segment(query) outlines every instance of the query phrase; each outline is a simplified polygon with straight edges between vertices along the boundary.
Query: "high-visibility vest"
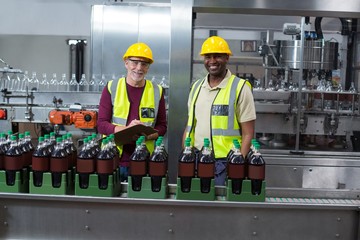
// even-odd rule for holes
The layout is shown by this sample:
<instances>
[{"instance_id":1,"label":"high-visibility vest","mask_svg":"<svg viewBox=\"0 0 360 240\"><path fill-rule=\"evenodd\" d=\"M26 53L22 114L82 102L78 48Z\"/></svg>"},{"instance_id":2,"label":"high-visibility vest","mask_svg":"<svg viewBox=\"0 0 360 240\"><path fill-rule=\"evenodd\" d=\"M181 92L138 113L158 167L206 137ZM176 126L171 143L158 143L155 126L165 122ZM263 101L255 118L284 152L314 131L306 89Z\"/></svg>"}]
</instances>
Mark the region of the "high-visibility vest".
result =
<instances>
[{"instance_id":1,"label":"high-visibility vest","mask_svg":"<svg viewBox=\"0 0 360 240\"><path fill-rule=\"evenodd\" d=\"M212 147L216 158L225 158L231 148L233 143L233 139L237 139L241 143L241 128L236 116L235 110L242 89L245 83L251 87L250 82L232 75L229 79L225 88L220 88L218 93L213 102L210 114L211 128L211 137ZM190 137L193 145L194 143L194 131L196 124L202 124L196 122L194 111L196 102L202 85L206 79L202 80L198 80L194 83L190 92L191 105L190 106L186 132L188 137Z\"/></svg>"},{"instance_id":2,"label":"high-visibility vest","mask_svg":"<svg viewBox=\"0 0 360 240\"><path fill-rule=\"evenodd\" d=\"M126 126L127 120L129 114L130 106L130 101L129 103L126 87L126 82L125 78L121 78L117 80L113 80L109 81L108 86L108 90L111 95L111 99L113 107L112 123L119 126ZM156 122L162 91L163 90L161 86L157 85L154 86L152 82L146 79L145 86L140 102L139 111L139 117L141 122L145 123L145 125L154 127ZM151 153L154 149L154 140L146 141L146 146ZM122 146L118 146L121 156L122 152Z\"/></svg>"}]
</instances>

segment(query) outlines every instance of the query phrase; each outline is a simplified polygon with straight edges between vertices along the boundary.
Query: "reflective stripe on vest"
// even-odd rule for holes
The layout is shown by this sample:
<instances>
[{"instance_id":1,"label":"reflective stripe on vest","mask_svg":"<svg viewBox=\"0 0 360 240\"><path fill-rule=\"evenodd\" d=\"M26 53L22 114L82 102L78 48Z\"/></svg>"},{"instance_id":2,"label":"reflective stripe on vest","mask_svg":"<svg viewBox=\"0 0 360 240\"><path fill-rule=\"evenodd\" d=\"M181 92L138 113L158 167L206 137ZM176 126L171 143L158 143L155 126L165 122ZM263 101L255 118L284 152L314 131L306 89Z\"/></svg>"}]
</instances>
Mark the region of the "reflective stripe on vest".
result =
<instances>
[{"instance_id":1,"label":"reflective stripe on vest","mask_svg":"<svg viewBox=\"0 0 360 240\"><path fill-rule=\"evenodd\" d=\"M213 102L211 112L211 138L214 152L216 158L222 158L226 156L232 145L232 140L235 138L241 141L241 133L240 126L236 118L235 109L242 89L245 83L251 87L250 82L232 75L230 78L226 87L219 89L219 91ZM191 104L188 119L187 132L187 136L191 137L193 145L194 139L194 128L196 125L195 113L194 112L196 102L202 85L205 80L199 80L193 84L190 94L191 100Z\"/></svg>"}]
</instances>

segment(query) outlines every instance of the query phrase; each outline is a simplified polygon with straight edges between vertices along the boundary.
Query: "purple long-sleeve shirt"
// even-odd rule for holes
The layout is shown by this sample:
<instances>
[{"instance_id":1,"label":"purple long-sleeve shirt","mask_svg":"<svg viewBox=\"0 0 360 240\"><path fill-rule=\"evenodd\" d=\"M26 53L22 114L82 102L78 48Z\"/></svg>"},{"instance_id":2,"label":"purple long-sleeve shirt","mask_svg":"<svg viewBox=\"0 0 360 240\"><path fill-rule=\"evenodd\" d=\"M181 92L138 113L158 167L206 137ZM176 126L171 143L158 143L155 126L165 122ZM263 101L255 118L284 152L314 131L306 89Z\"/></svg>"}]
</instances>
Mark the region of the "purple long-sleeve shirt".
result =
<instances>
[{"instance_id":1,"label":"purple long-sleeve shirt","mask_svg":"<svg viewBox=\"0 0 360 240\"><path fill-rule=\"evenodd\" d=\"M106 85L106 87L103 89L99 104L97 129L100 134L108 135L114 133L115 126L111 121L113 113L113 107L110 94ZM130 104L129 114L128 116L126 125L129 125L130 122L135 119L140 119L139 115L139 111L140 101L145 87L133 87L126 83L127 92ZM159 103L159 109L154 129L155 128L158 132L159 136L164 136L167 130L166 112L164 96L164 90ZM125 144L123 147L123 152L120 161L120 166L128 166L130 157L135 149L135 141L130 144Z\"/></svg>"}]
</instances>

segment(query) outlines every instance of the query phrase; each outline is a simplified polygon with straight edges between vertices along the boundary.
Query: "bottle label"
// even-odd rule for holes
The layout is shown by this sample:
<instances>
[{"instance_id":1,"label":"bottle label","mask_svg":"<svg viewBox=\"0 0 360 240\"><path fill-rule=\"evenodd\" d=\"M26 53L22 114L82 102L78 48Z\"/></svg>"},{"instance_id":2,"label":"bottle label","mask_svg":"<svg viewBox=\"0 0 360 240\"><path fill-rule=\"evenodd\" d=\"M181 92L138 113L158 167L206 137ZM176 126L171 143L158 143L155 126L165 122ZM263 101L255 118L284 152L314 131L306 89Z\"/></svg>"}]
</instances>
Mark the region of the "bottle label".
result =
<instances>
[{"instance_id":1,"label":"bottle label","mask_svg":"<svg viewBox=\"0 0 360 240\"><path fill-rule=\"evenodd\" d=\"M194 177L195 175L195 162L180 162L178 166L178 176L181 177Z\"/></svg>"},{"instance_id":2,"label":"bottle label","mask_svg":"<svg viewBox=\"0 0 360 240\"><path fill-rule=\"evenodd\" d=\"M77 172L82 173L91 173L95 172L95 160L93 159L79 159L79 158L77 159L76 168Z\"/></svg>"},{"instance_id":3,"label":"bottle label","mask_svg":"<svg viewBox=\"0 0 360 240\"><path fill-rule=\"evenodd\" d=\"M51 157L50 160L50 171L53 172L58 172L63 173L67 172L68 168L68 162L66 158L55 158Z\"/></svg>"},{"instance_id":4,"label":"bottle label","mask_svg":"<svg viewBox=\"0 0 360 240\"><path fill-rule=\"evenodd\" d=\"M243 164L239 165L235 164L228 164L228 178L233 179L244 179L245 177L245 165Z\"/></svg>"},{"instance_id":5,"label":"bottle label","mask_svg":"<svg viewBox=\"0 0 360 240\"><path fill-rule=\"evenodd\" d=\"M47 157L37 157L33 156L32 159L32 170L37 171L42 171L44 172L49 171L49 158Z\"/></svg>"},{"instance_id":6,"label":"bottle label","mask_svg":"<svg viewBox=\"0 0 360 240\"><path fill-rule=\"evenodd\" d=\"M99 160L99 158L96 162L96 169L97 173L102 174L112 174L113 172L113 161L103 160Z\"/></svg>"},{"instance_id":7,"label":"bottle label","mask_svg":"<svg viewBox=\"0 0 360 240\"><path fill-rule=\"evenodd\" d=\"M208 164L203 163L199 163L198 168L198 177L201 178L212 178L214 177L215 169L215 165L214 163Z\"/></svg>"},{"instance_id":8,"label":"bottle label","mask_svg":"<svg viewBox=\"0 0 360 240\"><path fill-rule=\"evenodd\" d=\"M265 178L265 165L258 165L260 166L253 165L249 165L248 168L248 178L251 179L255 179L264 180Z\"/></svg>"},{"instance_id":9,"label":"bottle label","mask_svg":"<svg viewBox=\"0 0 360 240\"><path fill-rule=\"evenodd\" d=\"M146 174L146 161L130 161L130 170L129 174L131 175L138 176L145 176Z\"/></svg>"},{"instance_id":10,"label":"bottle label","mask_svg":"<svg viewBox=\"0 0 360 240\"><path fill-rule=\"evenodd\" d=\"M166 174L166 162L149 162L149 176L165 176Z\"/></svg>"},{"instance_id":11,"label":"bottle label","mask_svg":"<svg viewBox=\"0 0 360 240\"><path fill-rule=\"evenodd\" d=\"M23 163L23 159L21 155L17 155L19 156L5 156L4 159L4 166L5 170L18 170L22 169L24 164Z\"/></svg>"}]
</instances>

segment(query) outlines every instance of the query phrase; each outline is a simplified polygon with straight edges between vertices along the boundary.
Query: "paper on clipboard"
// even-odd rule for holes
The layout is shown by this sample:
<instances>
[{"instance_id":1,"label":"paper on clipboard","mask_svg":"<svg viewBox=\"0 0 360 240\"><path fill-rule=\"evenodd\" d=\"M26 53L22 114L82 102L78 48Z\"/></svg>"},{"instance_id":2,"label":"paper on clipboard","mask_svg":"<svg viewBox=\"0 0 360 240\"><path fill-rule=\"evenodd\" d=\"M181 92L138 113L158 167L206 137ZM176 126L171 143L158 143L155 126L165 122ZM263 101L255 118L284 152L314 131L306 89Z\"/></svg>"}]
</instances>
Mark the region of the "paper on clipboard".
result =
<instances>
[{"instance_id":1,"label":"paper on clipboard","mask_svg":"<svg viewBox=\"0 0 360 240\"><path fill-rule=\"evenodd\" d=\"M158 132L154 128L140 124L139 124L124 129L114 134L115 138L114 140L115 140L116 145L122 145L133 142L134 140L134 136L138 135L139 136L144 135L146 136Z\"/></svg>"}]
</instances>

